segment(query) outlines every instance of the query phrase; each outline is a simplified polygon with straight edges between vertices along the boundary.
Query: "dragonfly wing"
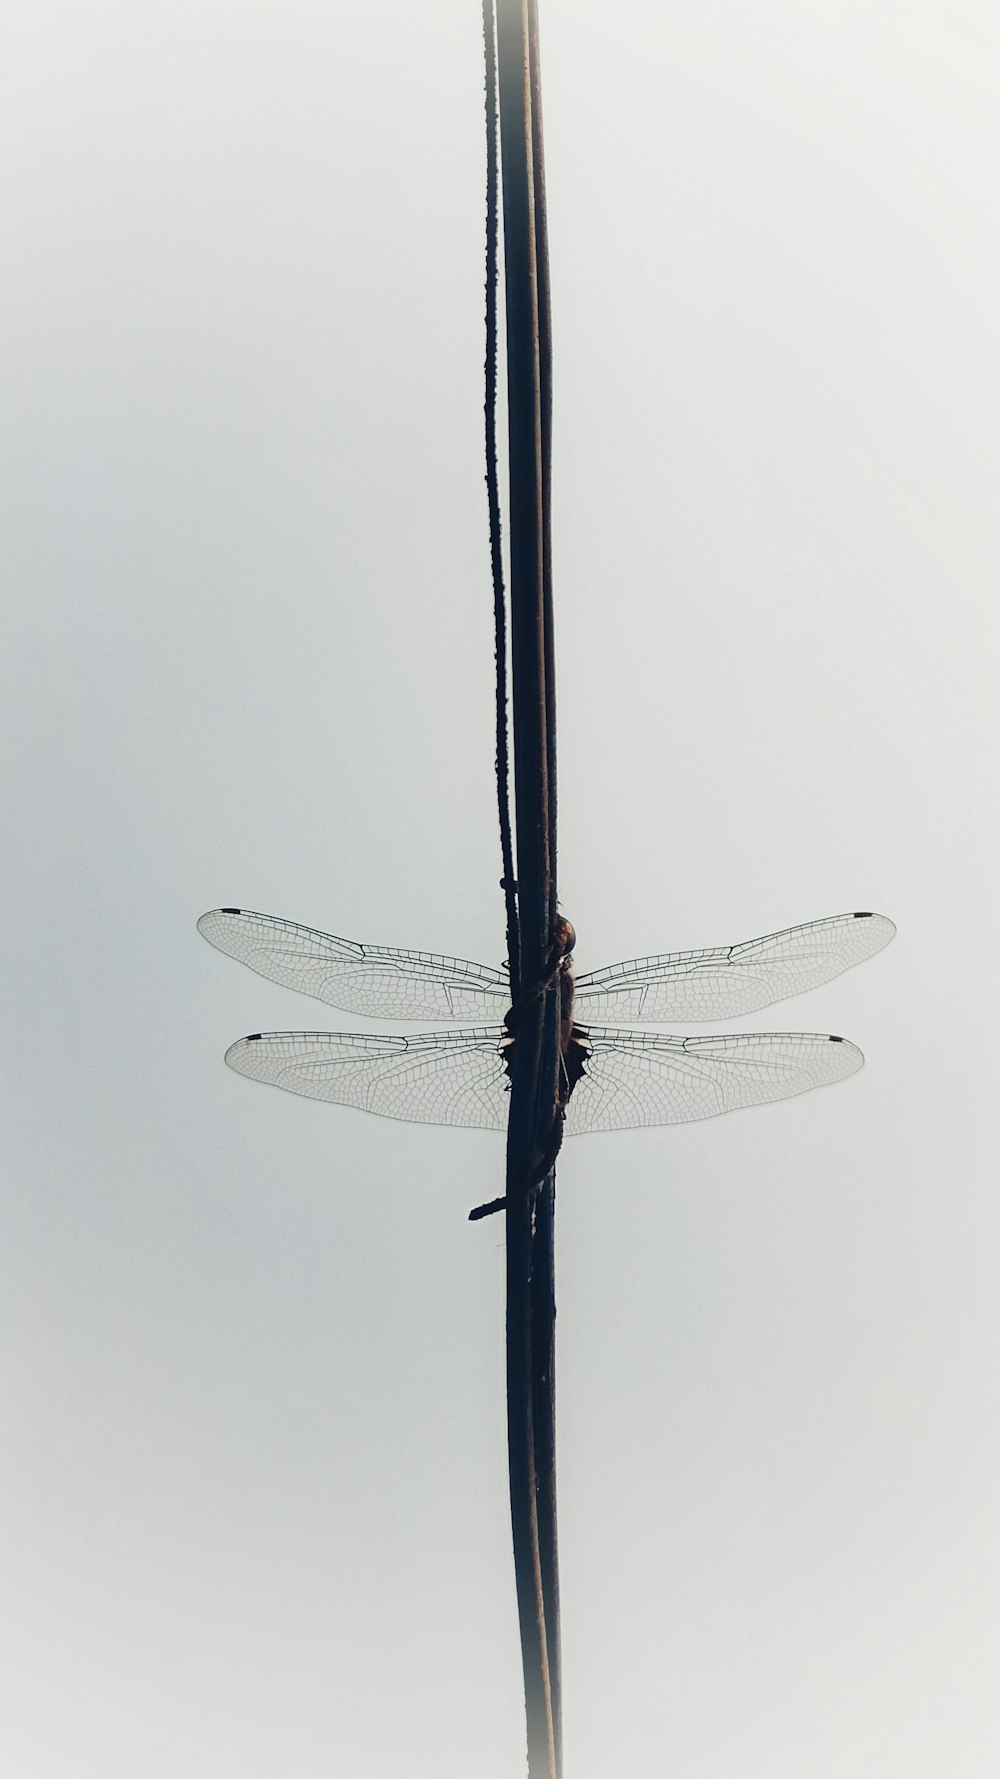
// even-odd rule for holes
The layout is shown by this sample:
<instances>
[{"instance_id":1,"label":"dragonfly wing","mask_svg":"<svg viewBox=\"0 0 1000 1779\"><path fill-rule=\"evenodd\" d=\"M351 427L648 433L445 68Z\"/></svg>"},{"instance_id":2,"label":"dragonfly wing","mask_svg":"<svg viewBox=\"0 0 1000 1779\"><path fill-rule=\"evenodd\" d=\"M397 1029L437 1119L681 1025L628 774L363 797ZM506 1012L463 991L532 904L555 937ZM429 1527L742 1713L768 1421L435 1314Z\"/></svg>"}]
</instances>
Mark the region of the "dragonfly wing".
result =
<instances>
[{"instance_id":1,"label":"dragonfly wing","mask_svg":"<svg viewBox=\"0 0 1000 1779\"><path fill-rule=\"evenodd\" d=\"M686 1122L785 1098L841 1080L862 1067L862 1051L845 1039L815 1034L743 1034L682 1037L616 1028L590 1028L588 1032L593 1051L568 1102L566 1135L657 1126Z\"/></svg>"},{"instance_id":2,"label":"dragonfly wing","mask_svg":"<svg viewBox=\"0 0 1000 1779\"><path fill-rule=\"evenodd\" d=\"M592 1017L659 1023L669 1020L698 1021L732 1017L754 1011L818 986L873 955L891 940L896 930L892 921L878 914L846 914L812 922L736 945L667 954L628 961L577 978L575 991L578 1014L584 1024Z\"/></svg>"},{"instance_id":3,"label":"dragonfly wing","mask_svg":"<svg viewBox=\"0 0 1000 1779\"><path fill-rule=\"evenodd\" d=\"M463 960L427 953L358 944L282 919L247 910L224 908L205 913L198 922L199 931L210 943L269 979L347 1011L381 1018L451 1020L481 1016L501 1016L511 1003L507 972Z\"/></svg>"},{"instance_id":4,"label":"dragonfly wing","mask_svg":"<svg viewBox=\"0 0 1000 1779\"><path fill-rule=\"evenodd\" d=\"M501 1028L479 1028L408 1036L296 1032L261 1033L238 1040L226 1053L226 1064L239 1073L301 1095L353 1107L396 1119L434 1124L503 1130L507 1123L508 1094L501 1045L504 1034Z\"/></svg>"}]
</instances>

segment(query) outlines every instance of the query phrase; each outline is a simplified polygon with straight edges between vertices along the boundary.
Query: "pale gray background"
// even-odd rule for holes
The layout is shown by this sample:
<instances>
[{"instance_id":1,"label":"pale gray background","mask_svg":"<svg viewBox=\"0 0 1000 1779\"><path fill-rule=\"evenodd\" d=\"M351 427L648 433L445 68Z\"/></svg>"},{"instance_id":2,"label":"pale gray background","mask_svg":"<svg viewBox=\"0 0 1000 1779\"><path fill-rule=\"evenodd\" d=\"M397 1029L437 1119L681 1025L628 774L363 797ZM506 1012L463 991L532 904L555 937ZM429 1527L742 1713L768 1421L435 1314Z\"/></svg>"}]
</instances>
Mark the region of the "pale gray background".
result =
<instances>
[{"instance_id":1,"label":"pale gray background","mask_svg":"<svg viewBox=\"0 0 1000 1779\"><path fill-rule=\"evenodd\" d=\"M504 947L493 797L491 612L481 454L482 79L478 4L14 0L2 29L5 300L6 1174L0 1242L5 1327L3 1769L21 1779L502 1779L522 1771L523 1729L506 1503L500 1223L464 1220L500 1180L501 1139L386 1123L253 1087L222 1069L225 1043L258 1027L360 1026L220 958L194 932L203 908L233 901L362 938L500 961ZM542 4L557 366L556 515L563 900L586 968L649 950L727 942L857 906L893 914L900 937L879 960L743 1027L844 1031L868 1052L860 1078L798 1101L674 1131L580 1140L559 1166L560 1454L568 1778L986 1779L997 1771L996 1123L998 264L1000 26L987 3Z\"/></svg>"}]
</instances>

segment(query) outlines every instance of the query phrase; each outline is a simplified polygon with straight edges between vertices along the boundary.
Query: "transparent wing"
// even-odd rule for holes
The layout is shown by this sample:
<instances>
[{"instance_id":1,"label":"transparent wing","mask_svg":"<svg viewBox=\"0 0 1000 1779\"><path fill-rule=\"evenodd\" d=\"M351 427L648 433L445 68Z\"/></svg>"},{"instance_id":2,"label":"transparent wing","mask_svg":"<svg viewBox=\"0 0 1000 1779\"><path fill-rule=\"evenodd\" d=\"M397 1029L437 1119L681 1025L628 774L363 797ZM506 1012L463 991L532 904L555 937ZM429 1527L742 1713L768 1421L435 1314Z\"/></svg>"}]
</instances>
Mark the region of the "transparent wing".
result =
<instances>
[{"instance_id":1,"label":"transparent wing","mask_svg":"<svg viewBox=\"0 0 1000 1779\"><path fill-rule=\"evenodd\" d=\"M507 1078L501 1055L502 1028L480 1028L406 1036L295 1032L261 1033L238 1040L226 1051L225 1062L237 1072L298 1094L408 1121L501 1130L507 1128Z\"/></svg>"},{"instance_id":2,"label":"transparent wing","mask_svg":"<svg viewBox=\"0 0 1000 1779\"><path fill-rule=\"evenodd\" d=\"M584 1024L594 1017L656 1023L672 1020L708 1021L751 1012L818 986L877 952L891 940L896 930L892 920L876 914L848 913L799 926L736 945L640 958L592 972L576 979L577 1015Z\"/></svg>"},{"instance_id":3,"label":"transparent wing","mask_svg":"<svg viewBox=\"0 0 1000 1779\"><path fill-rule=\"evenodd\" d=\"M845 1039L815 1034L748 1034L681 1037L615 1028L588 1028L593 1050L568 1105L566 1135L657 1126L685 1122L788 1097L841 1080L862 1067L862 1051Z\"/></svg>"},{"instance_id":4,"label":"transparent wing","mask_svg":"<svg viewBox=\"0 0 1000 1779\"><path fill-rule=\"evenodd\" d=\"M269 979L344 1010L380 1018L454 1020L478 1015L500 1017L511 1004L507 972L471 962L428 953L357 944L283 919L247 910L224 908L205 913L198 922L198 930L213 945Z\"/></svg>"}]
</instances>

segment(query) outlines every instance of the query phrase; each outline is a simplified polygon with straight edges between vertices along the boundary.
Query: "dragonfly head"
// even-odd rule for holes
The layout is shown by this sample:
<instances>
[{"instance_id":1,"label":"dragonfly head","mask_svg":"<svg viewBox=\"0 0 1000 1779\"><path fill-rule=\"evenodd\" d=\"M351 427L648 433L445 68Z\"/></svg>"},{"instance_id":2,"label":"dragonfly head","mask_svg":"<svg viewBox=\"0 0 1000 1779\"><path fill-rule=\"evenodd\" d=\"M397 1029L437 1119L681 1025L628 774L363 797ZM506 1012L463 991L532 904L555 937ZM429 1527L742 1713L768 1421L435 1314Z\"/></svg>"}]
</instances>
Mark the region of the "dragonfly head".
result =
<instances>
[{"instance_id":1,"label":"dragonfly head","mask_svg":"<svg viewBox=\"0 0 1000 1779\"><path fill-rule=\"evenodd\" d=\"M555 923L553 934L553 947L559 957L568 958L575 948L576 940L575 928L565 917L559 916Z\"/></svg>"}]
</instances>

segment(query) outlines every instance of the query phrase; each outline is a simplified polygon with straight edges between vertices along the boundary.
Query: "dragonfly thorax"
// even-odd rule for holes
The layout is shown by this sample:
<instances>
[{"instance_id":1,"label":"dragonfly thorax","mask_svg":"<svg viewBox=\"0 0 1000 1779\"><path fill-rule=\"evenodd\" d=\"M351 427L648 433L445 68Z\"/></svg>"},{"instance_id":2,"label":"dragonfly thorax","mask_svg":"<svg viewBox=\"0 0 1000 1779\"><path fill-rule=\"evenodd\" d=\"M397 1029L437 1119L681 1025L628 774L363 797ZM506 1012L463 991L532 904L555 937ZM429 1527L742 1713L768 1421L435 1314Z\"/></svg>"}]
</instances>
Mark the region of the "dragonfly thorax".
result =
<instances>
[{"instance_id":1,"label":"dragonfly thorax","mask_svg":"<svg viewBox=\"0 0 1000 1779\"><path fill-rule=\"evenodd\" d=\"M565 1107L575 1086L584 1075L586 1062L592 1049L586 1030L574 1021L574 989L572 948L575 941L575 933L571 923L561 918L557 926L555 940L558 956L555 973L558 982L561 1058L559 1104ZM524 1002L510 1008L504 1018L505 1034L501 1049L504 1067L508 1077L512 1079L519 1016L524 1007Z\"/></svg>"}]
</instances>

